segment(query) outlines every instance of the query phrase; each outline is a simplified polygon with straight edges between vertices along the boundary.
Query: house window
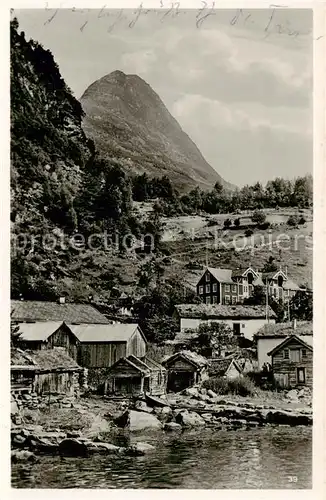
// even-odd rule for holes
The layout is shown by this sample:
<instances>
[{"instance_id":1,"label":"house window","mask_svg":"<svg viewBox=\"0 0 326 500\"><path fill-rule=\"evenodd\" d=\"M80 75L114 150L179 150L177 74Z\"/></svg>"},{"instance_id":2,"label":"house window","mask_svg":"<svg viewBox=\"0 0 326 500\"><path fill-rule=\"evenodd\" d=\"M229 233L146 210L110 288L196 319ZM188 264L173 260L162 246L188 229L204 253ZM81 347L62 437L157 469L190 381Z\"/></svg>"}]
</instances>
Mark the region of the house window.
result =
<instances>
[{"instance_id":1,"label":"house window","mask_svg":"<svg viewBox=\"0 0 326 500\"><path fill-rule=\"evenodd\" d=\"M290 360L293 362L299 362L300 360L300 350L298 349L291 349L290 352Z\"/></svg>"},{"instance_id":2,"label":"house window","mask_svg":"<svg viewBox=\"0 0 326 500\"><path fill-rule=\"evenodd\" d=\"M206 293L210 293L210 286L208 283L206 286Z\"/></svg>"},{"instance_id":3,"label":"house window","mask_svg":"<svg viewBox=\"0 0 326 500\"><path fill-rule=\"evenodd\" d=\"M215 282L213 285L213 292L217 292L217 285Z\"/></svg>"},{"instance_id":4,"label":"house window","mask_svg":"<svg viewBox=\"0 0 326 500\"><path fill-rule=\"evenodd\" d=\"M306 380L305 372L305 368L297 368L297 383L302 383L304 384Z\"/></svg>"},{"instance_id":5,"label":"house window","mask_svg":"<svg viewBox=\"0 0 326 500\"><path fill-rule=\"evenodd\" d=\"M213 300L213 304L217 304L217 296L213 296L212 298Z\"/></svg>"},{"instance_id":6,"label":"house window","mask_svg":"<svg viewBox=\"0 0 326 500\"><path fill-rule=\"evenodd\" d=\"M208 272L205 276L206 283L207 282L211 281L210 280L210 275Z\"/></svg>"},{"instance_id":7,"label":"house window","mask_svg":"<svg viewBox=\"0 0 326 500\"><path fill-rule=\"evenodd\" d=\"M232 285L232 291L235 292L237 291L237 289L236 285Z\"/></svg>"},{"instance_id":8,"label":"house window","mask_svg":"<svg viewBox=\"0 0 326 500\"><path fill-rule=\"evenodd\" d=\"M244 286L244 292L248 292L248 286Z\"/></svg>"},{"instance_id":9,"label":"house window","mask_svg":"<svg viewBox=\"0 0 326 500\"><path fill-rule=\"evenodd\" d=\"M232 304L236 304L237 300L237 297L236 296L232 296Z\"/></svg>"},{"instance_id":10,"label":"house window","mask_svg":"<svg viewBox=\"0 0 326 500\"><path fill-rule=\"evenodd\" d=\"M289 351L290 350L286 349L283 351L284 355L284 359L289 359Z\"/></svg>"},{"instance_id":11,"label":"house window","mask_svg":"<svg viewBox=\"0 0 326 500\"><path fill-rule=\"evenodd\" d=\"M225 291L228 292L230 291L230 285L225 285Z\"/></svg>"},{"instance_id":12,"label":"house window","mask_svg":"<svg viewBox=\"0 0 326 500\"><path fill-rule=\"evenodd\" d=\"M239 295L242 295L243 293L243 285L239 285Z\"/></svg>"},{"instance_id":13,"label":"house window","mask_svg":"<svg viewBox=\"0 0 326 500\"><path fill-rule=\"evenodd\" d=\"M162 381L162 376L161 372L158 372L157 379L157 384L160 385L161 385Z\"/></svg>"},{"instance_id":14,"label":"house window","mask_svg":"<svg viewBox=\"0 0 326 500\"><path fill-rule=\"evenodd\" d=\"M209 296L207 297L206 298L206 304L211 304L211 297Z\"/></svg>"},{"instance_id":15,"label":"house window","mask_svg":"<svg viewBox=\"0 0 326 500\"><path fill-rule=\"evenodd\" d=\"M233 323L233 331L234 335L240 335L241 331L240 333L240 323Z\"/></svg>"},{"instance_id":16,"label":"house window","mask_svg":"<svg viewBox=\"0 0 326 500\"><path fill-rule=\"evenodd\" d=\"M204 287L203 286L199 286L199 294L203 294L204 292Z\"/></svg>"},{"instance_id":17,"label":"house window","mask_svg":"<svg viewBox=\"0 0 326 500\"><path fill-rule=\"evenodd\" d=\"M306 349L302 349L302 359L308 358L307 357L307 350Z\"/></svg>"},{"instance_id":18,"label":"house window","mask_svg":"<svg viewBox=\"0 0 326 500\"><path fill-rule=\"evenodd\" d=\"M230 304L230 296L225 296L225 304Z\"/></svg>"},{"instance_id":19,"label":"house window","mask_svg":"<svg viewBox=\"0 0 326 500\"><path fill-rule=\"evenodd\" d=\"M245 328L245 324L242 324L242 328Z\"/></svg>"}]
</instances>

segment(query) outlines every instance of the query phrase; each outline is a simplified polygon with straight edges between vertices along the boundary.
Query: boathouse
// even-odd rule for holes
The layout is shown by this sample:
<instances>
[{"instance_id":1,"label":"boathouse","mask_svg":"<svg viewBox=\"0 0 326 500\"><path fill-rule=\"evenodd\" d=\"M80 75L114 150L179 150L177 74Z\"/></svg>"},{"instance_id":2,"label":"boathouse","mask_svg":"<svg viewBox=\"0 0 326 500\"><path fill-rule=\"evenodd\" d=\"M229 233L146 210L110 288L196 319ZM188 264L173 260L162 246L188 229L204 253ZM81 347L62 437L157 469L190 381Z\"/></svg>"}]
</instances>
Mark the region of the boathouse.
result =
<instances>
[{"instance_id":1,"label":"boathouse","mask_svg":"<svg viewBox=\"0 0 326 500\"><path fill-rule=\"evenodd\" d=\"M184 389L200 382L208 378L207 370L208 362L206 358L200 355L190 351L180 351L162 361L162 365L166 368L168 373L167 386L167 390L173 392L178 392Z\"/></svg>"},{"instance_id":2,"label":"boathouse","mask_svg":"<svg viewBox=\"0 0 326 500\"><path fill-rule=\"evenodd\" d=\"M121 358L108 370L107 377L104 387L104 394L111 394L129 396L138 396L146 394L154 395L163 395L166 391L166 380L167 382L166 370L163 366L146 357L140 359L135 356L131 355L130 356Z\"/></svg>"}]
</instances>

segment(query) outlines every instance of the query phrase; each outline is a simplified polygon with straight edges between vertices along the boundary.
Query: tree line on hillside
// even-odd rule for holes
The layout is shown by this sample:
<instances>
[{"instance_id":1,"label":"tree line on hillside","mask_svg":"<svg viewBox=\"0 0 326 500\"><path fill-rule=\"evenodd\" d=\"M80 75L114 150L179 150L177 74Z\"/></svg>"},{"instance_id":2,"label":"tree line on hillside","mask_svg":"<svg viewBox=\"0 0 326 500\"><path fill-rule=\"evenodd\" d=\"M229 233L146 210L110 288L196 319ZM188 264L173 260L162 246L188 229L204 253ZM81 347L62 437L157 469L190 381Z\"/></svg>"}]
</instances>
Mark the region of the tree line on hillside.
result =
<instances>
[{"instance_id":1,"label":"tree line on hillside","mask_svg":"<svg viewBox=\"0 0 326 500\"><path fill-rule=\"evenodd\" d=\"M308 175L297 178L293 181L280 178L268 181L265 187L259 182L251 186L247 185L239 189L231 190L224 188L222 184L217 182L211 191L204 191L197 187L186 194L181 195L166 176L159 178L151 178L146 173L132 177L132 192L134 201L148 201L157 199L157 210L166 215L171 216L181 214L190 214L204 212L212 214L236 212L238 210L249 210L266 208L289 207L309 208L312 204L313 198L313 191L312 176Z\"/></svg>"}]
</instances>

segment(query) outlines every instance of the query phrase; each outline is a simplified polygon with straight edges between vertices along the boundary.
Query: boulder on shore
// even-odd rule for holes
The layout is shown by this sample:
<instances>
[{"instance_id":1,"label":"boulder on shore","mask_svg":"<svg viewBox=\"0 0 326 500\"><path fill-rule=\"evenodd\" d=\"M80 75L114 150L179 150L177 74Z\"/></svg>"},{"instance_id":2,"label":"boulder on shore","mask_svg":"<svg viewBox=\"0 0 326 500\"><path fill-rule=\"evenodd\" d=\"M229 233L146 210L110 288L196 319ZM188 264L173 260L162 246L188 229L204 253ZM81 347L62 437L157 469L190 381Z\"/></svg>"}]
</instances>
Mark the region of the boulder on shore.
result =
<instances>
[{"instance_id":1,"label":"boulder on shore","mask_svg":"<svg viewBox=\"0 0 326 500\"><path fill-rule=\"evenodd\" d=\"M152 414L144 412L137 411L131 410L130 413L130 426L129 424L130 431L136 431L145 429L150 428L157 429L161 429L162 425L158 418Z\"/></svg>"},{"instance_id":2,"label":"boulder on shore","mask_svg":"<svg viewBox=\"0 0 326 500\"><path fill-rule=\"evenodd\" d=\"M86 444L74 438L67 438L60 442L59 447L59 451L61 455L68 456L87 456L88 452Z\"/></svg>"},{"instance_id":3,"label":"boulder on shore","mask_svg":"<svg viewBox=\"0 0 326 500\"><path fill-rule=\"evenodd\" d=\"M187 411L189 410L184 410L177 414L175 418L176 422L182 425L183 426L187 427L204 426L205 424L205 420L199 415L195 412Z\"/></svg>"},{"instance_id":4,"label":"boulder on shore","mask_svg":"<svg viewBox=\"0 0 326 500\"><path fill-rule=\"evenodd\" d=\"M139 411L142 411L148 413L152 413L154 409L148 406L147 406L146 402L145 402L141 400L137 400L135 404L135 409Z\"/></svg>"},{"instance_id":5,"label":"boulder on shore","mask_svg":"<svg viewBox=\"0 0 326 500\"><path fill-rule=\"evenodd\" d=\"M31 452L27 450L23 450L19 451L18 450L14 450L12 451L11 452L11 460L12 462L29 461L36 461L37 459L37 457Z\"/></svg>"},{"instance_id":6,"label":"boulder on shore","mask_svg":"<svg viewBox=\"0 0 326 500\"><path fill-rule=\"evenodd\" d=\"M198 389L194 387L189 387L184 390L184 394L191 397L198 397L199 395Z\"/></svg>"}]
</instances>

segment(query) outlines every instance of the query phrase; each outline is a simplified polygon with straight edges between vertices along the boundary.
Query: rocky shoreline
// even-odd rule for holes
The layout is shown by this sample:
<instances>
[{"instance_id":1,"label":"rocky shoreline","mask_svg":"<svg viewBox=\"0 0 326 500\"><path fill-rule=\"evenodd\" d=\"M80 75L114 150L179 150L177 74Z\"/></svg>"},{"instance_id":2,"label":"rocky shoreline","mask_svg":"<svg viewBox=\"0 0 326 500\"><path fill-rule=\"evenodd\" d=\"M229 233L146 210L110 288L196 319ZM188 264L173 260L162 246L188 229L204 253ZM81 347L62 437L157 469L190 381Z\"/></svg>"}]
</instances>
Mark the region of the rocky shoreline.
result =
<instances>
[{"instance_id":1,"label":"rocky shoreline","mask_svg":"<svg viewBox=\"0 0 326 500\"><path fill-rule=\"evenodd\" d=\"M96 454L141 456L156 450L153 446L145 442L138 442L134 444L122 447L111 443L117 433L123 432L128 434L139 431L173 432L181 433L193 428L210 428L214 431L225 430L248 430L259 427L284 425L289 426L311 426L313 422L312 409L308 407L288 410L277 408L272 405L262 405L246 402L237 402L219 397L211 391L203 389L190 388L173 398L165 399L166 405L150 407L142 398L134 402L120 401L117 405L117 411L105 415L105 428L99 430L93 434L84 430L69 430L61 428L47 429L40 425L26 424L21 418L16 425L14 420L11 431L12 462L37 460L39 456L46 454L66 456L82 456L87 457ZM83 405L80 400L78 406Z\"/></svg>"}]
</instances>

